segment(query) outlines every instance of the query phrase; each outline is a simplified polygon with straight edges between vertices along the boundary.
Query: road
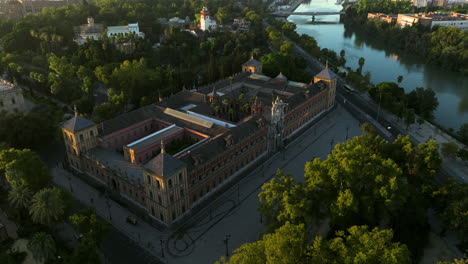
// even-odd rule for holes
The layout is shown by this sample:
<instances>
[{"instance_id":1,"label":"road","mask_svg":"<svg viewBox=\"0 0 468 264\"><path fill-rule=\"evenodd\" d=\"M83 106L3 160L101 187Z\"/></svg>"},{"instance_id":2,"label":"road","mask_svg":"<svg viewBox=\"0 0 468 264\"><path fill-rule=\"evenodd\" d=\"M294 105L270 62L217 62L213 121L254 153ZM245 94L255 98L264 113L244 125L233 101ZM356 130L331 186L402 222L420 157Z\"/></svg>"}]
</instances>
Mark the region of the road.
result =
<instances>
[{"instance_id":1,"label":"road","mask_svg":"<svg viewBox=\"0 0 468 264\"><path fill-rule=\"evenodd\" d=\"M347 92L342 88L345 83L351 86L347 81L339 76L337 76L337 99L348 102L357 107L354 111L347 107L356 118L372 124L376 127L380 135L390 141L398 135L409 135L412 142L416 144L423 143L430 139L435 139L438 144L449 142L455 143L462 148L466 146L439 129L433 125L426 121L416 130L412 124L407 128L403 121L397 118L397 117L376 105L367 94L352 94ZM439 176L440 182L449 176L463 182L468 183L468 167L466 163L458 158L454 160L442 156L443 162L441 172ZM315 73L320 72L325 66L309 54L293 41L287 37L283 35L284 38L294 44L294 52L305 59L310 69ZM264 27L271 26L264 19L263 24ZM387 131L392 134L392 137L387 136Z\"/></svg>"},{"instance_id":2,"label":"road","mask_svg":"<svg viewBox=\"0 0 468 264\"><path fill-rule=\"evenodd\" d=\"M130 212L110 199L110 208L106 205L108 200L97 191L79 179L58 168L53 169L55 183L71 191L74 196L84 204L95 206L98 216L111 222L118 232L110 237L103 247L103 251L107 255L112 252L113 244L116 243L115 263L122 263L134 254L138 254L138 259L132 263L150 263L150 259L154 261L160 260L167 263L214 263L218 258L226 253L226 245L223 241L230 235L227 246L230 253L244 243L256 241L264 230L261 215L256 211L259 203L258 195L264 182L270 180L279 168L290 174L298 181L303 181L304 168L305 162L309 161L316 157L325 159L335 145L360 134L360 122L353 117L345 108L340 105L296 139L288 145L284 151L273 156L261 166L234 185L178 230L170 233L159 231L139 218L136 227L125 222L125 218ZM125 250L126 243L130 247L141 247L140 251L133 249ZM124 234L128 238L122 238L118 233Z\"/></svg>"}]
</instances>

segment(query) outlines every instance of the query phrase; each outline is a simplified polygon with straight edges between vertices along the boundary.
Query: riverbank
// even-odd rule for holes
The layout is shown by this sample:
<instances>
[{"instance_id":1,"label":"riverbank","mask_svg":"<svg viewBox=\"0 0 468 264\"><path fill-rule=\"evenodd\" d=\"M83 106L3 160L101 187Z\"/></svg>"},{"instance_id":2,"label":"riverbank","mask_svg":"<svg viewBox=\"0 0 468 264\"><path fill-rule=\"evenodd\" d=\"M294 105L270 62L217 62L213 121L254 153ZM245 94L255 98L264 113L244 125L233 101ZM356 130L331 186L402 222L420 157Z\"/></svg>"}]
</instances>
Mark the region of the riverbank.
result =
<instances>
[{"instance_id":1,"label":"riverbank","mask_svg":"<svg viewBox=\"0 0 468 264\"><path fill-rule=\"evenodd\" d=\"M337 75L337 98L341 98L340 102L344 105L348 102L354 104L359 110L365 112L365 120L362 122L368 122L375 125L385 138L389 138L385 130L386 129L394 136L400 134L405 135L409 135L413 143L417 144L422 143L430 139L435 139L439 144L448 142L452 142L456 144L460 147L465 147L462 143L452 137L426 121L417 128L414 126L406 126L403 121L392 114L381 108L376 105L367 93L354 95L347 93L342 89L343 85L348 84L347 80ZM442 170L444 174L450 175L455 178L463 182L468 182L468 169L464 162L457 158L455 160L444 158ZM284 39L294 44L294 52L305 59L310 69L316 74L324 68L323 64L307 52L295 42L283 35ZM264 21L264 26L273 26Z\"/></svg>"},{"instance_id":2,"label":"riverbank","mask_svg":"<svg viewBox=\"0 0 468 264\"><path fill-rule=\"evenodd\" d=\"M432 64L427 64L412 53L397 52L384 41L376 42L375 37L357 33L352 30L347 30L344 25L339 23L339 16L335 15L329 16L318 16L315 22L333 22L337 24L312 24L308 17L298 16L289 16L287 21L296 24L296 33L313 36L319 46L339 54L341 50L345 50L346 65L354 70L359 67L359 57L365 58L365 63L363 67L363 76L366 72L370 73L370 82L377 84L383 82L396 82L399 75L404 77L400 85L408 93L419 87L430 88L435 91L440 105L434 112L435 122L448 129L458 130L463 123L468 123L468 91L463 87L468 87L468 77L458 72L449 71L439 66ZM302 4L295 12L332 12L341 10L341 6L325 0L315 0L308 4ZM333 61L328 58L329 64ZM325 65L325 60L321 60Z\"/></svg>"}]
</instances>

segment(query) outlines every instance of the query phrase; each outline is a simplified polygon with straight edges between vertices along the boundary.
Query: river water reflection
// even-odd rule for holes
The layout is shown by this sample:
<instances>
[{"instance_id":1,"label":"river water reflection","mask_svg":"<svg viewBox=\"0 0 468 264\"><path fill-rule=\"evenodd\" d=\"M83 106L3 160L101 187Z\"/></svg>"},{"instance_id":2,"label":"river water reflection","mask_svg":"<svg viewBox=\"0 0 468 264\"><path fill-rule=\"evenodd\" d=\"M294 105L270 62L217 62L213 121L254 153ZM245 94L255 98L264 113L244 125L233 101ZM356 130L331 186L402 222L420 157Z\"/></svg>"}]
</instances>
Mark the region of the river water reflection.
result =
<instances>
[{"instance_id":1,"label":"river water reflection","mask_svg":"<svg viewBox=\"0 0 468 264\"><path fill-rule=\"evenodd\" d=\"M338 53L344 49L346 53L347 65L354 69L358 68L358 61L360 57L365 57L363 72L369 71L371 75L371 81L375 84L386 81L396 82L397 77L401 74L404 78L401 84L407 92L419 87L432 88L436 93L439 101L439 105L434 114L437 123L457 130L461 124L468 123L468 77L460 73L443 70L437 66L423 64L422 60L409 55L397 55L391 52L391 48L375 39L359 36L352 32L346 31L343 24L339 24L339 15L330 16L316 16L316 23L312 23L312 18L307 16L289 16L288 21L295 23L299 34L308 34L316 39L320 47L332 49ZM295 10L299 12L314 11L337 11L341 9L341 5L336 5L334 0L313 0L300 6Z\"/></svg>"}]
</instances>

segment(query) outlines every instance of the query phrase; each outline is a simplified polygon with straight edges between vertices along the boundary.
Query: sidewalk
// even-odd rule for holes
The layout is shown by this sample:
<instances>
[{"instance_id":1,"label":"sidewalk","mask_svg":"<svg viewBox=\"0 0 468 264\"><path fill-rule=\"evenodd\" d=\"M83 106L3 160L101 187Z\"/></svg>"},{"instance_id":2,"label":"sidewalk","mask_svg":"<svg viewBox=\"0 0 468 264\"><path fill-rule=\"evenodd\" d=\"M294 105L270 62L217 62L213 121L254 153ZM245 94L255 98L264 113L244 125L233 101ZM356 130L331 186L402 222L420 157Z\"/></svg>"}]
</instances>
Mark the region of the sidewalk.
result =
<instances>
[{"instance_id":1,"label":"sidewalk","mask_svg":"<svg viewBox=\"0 0 468 264\"><path fill-rule=\"evenodd\" d=\"M67 171L61 168L56 167L51 170L54 179L54 183L69 191L74 197L87 206L94 206L96 209L96 214L102 218L110 222L114 227L143 248L144 248L152 255L156 257L161 256L161 248L159 247L160 239L166 239L166 234L160 232L142 220L135 216L138 222L138 225L133 225L126 222L126 217L131 214L128 210L112 200L107 198L95 189Z\"/></svg>"},{"instance_id":2,"label":"sidewalk","mask_svg":"<svg viewBox=\"0 0 468 264\"><path fill-rule=\"evenodd\" d=\"M465 162L459 158L453 159L447 158L443 156L440 149L440 145L443 143L452 142L456 144L461 148L466 147L462 143L444 132L437 127L426 121L422 124L411 124L407 130L403 120L401 120L394 115L390 113L385 109L381 109L381 114L382 118L386 119L410 136L411 140L415 143L423 143L430 139L434 139L439 145L439 152L443 160L443 169L447 171L452 176L468 184L468 168ZM359 95L359 97L366 101L371 105L375 107L378 107L367 94L363 95Z\"/></svg>"},{"instance_id":3,"label":"sidewalk","mask_svg":"<svg viewBox=\"0 0 468 264\"><path fill-rule=\"evenodd\" d=\"M257 210L259 202L258 195L264 182L268 181L275 173L278 168L283 169L286 174L290 174L298 181L303 181L304 167L305 162L317 157L325 159L334 145L361 134L359 124L341 105L335 109L311 128L306 131L288 146L284 152L278 153L245 177L184 224L182 228L172 233L160 232L139 218L136 226L126 223L125 219L129 212L113 201L109 200L110 208L107 204L108 200L91 187L66 171L58 168L53 168L54 182L66 189L72 191L72 195L85 204L95 206L97 214L103 218L109 220L117 229L144 248L155 257L162 259L167 263L187 264L200 263L214 263L221 256L226 254L226 235L231 235L227 246L229 252L247 242L256 241L264 231L263 220ZM164 258L161 258L163 252L160 248L164 248ZM71 178L69 182L67 175Z\"/></svg>"}]
</instances>

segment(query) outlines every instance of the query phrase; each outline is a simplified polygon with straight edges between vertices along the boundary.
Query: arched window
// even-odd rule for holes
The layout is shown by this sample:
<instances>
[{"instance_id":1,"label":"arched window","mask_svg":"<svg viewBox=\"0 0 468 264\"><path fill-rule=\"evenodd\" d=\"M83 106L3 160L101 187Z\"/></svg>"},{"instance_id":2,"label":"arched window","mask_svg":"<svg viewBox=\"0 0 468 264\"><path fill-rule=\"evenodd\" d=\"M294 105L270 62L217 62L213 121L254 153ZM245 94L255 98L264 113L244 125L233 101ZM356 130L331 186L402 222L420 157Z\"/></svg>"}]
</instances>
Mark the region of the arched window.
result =
<instances>
[{"instance_id":1,"label":"arched window","mask_svg":"<svg viewBox=\"0 0 468 264\"><path fill-rule=\"evenodd\" d=\"M168 182L168 187L171 188L172 188L172 179L169 179Z\"/></svg>"}]
</instances>

